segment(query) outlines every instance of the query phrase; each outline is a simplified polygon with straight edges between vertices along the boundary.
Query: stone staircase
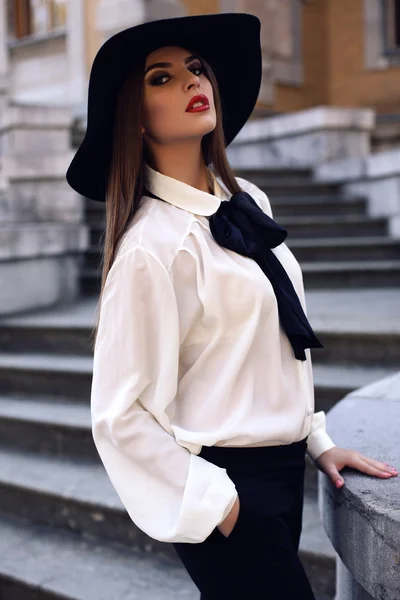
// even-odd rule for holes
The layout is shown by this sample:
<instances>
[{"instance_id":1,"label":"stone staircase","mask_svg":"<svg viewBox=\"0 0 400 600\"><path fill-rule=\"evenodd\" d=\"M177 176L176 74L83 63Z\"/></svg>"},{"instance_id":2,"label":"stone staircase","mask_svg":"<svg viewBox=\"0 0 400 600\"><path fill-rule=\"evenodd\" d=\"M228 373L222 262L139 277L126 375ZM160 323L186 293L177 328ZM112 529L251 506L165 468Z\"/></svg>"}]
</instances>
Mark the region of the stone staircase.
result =
<instances>
[{"instance_id":1,"label":"stone staircase","mask_svg":"<svg viewBox=\"0 0 400 600\"><path fill-rule=\"evenodd\" d=\"M198 600L199 593L182 567L172 546L150 539L132 523L110 483L92 442L89 403L92 363L89 341L97 298L99 248L104 206L87 200L86 209L91 231L91 247L86 256L81 280L82 297L75 305L2 319L0 323L0 600L130 600L145 598L151 600ZM400 358L400 319L395 316L400 303L396 288L400 278L400 242L394 243L386 234L386 222L367 216L364 198L342 198L338 186L314 185L307 170L274 171L268 173L250 172L236 173L253 181L268 193L275 219L289 230L288 243L304 269L308 312L314 330L325 346L323 350L313 351L316 409L328 410L348 392L396 371ZM300 554L318 600L333 600L335 585L335 554L320 522L317 499L317 469L307 460L305 504Z\"/></svg>"}]
</instances>

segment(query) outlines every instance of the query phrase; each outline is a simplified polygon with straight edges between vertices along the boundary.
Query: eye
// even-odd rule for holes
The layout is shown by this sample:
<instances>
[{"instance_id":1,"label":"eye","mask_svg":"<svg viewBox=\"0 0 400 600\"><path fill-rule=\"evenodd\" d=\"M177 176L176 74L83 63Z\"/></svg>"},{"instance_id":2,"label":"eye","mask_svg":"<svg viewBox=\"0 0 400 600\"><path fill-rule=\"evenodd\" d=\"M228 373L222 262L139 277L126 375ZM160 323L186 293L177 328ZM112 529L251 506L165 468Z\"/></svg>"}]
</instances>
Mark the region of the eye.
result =
<instances>
[{"instance_id":1,"label":"eye","mask_svg":"<svg viewBox=\"0 0 400 600\"><path fill-rule=\"evenodd\" d=\"M150 81L151 85L157 86L158 85L162 85L161 80L165 78L168 78L168 75L160 75L155 77Z\"/></svg>"},{"instance_id":2,"label":"eye","mask_svg":"<svg viewBox=\"0 0 400 600\"><path fill-rule=\"evenodd\" d=\"M203 72L204 74L204 68L203 66L200 62L196 63L197 64L190 67L189 66L189 71L199 71L198 75L201 75Z\"/></svg>"},{"instance_id":3,"label":"eye","mask_svg":"<svg viewBox=\"0 0 400 600\"><path fill-rule=\"evenodd\" d=\"M190 68L191 71L197 71L195 70L199 71L199 72L198 76L199 75L204 72L204 68L200 65L199 66L195 66Z\"/></svg>"}]
</instances>

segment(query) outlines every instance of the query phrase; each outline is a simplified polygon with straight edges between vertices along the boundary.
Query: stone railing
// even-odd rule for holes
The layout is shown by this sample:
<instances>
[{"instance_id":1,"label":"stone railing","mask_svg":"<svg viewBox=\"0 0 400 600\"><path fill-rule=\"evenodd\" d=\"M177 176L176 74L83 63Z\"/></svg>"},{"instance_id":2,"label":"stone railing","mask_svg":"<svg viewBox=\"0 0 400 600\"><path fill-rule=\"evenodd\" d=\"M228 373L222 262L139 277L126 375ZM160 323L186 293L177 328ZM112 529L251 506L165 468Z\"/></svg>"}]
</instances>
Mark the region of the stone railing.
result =
<instances>
[{"instance_id":1,"label":"stone railing","mask_svg":"<svg viewBox=\"0 0 400 600\"><path fill-rule=\"evenodd\" d=\"M337 553L337 594L335 600L398 600L400 596L400 476L383 479L368 475L357 470L344 468L341 472L345 480L344 488L336 489L329 478L322 472L318 471L319 493L319 507L324 527ZM356 450L367 456L387 463L399 469L400 465L400 372L351 393L333 407L327 415L327 429L338 446Z\"/></svg>"}]
</instances>

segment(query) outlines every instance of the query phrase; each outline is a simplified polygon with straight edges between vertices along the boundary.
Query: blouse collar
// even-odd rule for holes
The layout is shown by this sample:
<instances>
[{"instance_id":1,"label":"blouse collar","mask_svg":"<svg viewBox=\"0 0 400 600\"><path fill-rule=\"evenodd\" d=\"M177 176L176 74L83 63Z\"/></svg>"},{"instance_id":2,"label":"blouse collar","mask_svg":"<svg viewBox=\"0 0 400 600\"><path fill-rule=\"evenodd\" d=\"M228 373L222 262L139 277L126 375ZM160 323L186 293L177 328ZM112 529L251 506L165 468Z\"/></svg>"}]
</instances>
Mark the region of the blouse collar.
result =
<instances>
[{"instance_id":1,"label":"blouse collar","mask_svg":"<svg viewBox=\"0 0 400 600\"><path fill-rule=\"evenodd\" d=\"M152 193L177 207L198 215L209 216L216 212L219 207L222 200L228 199L229 193L220 178L217 177L210 171L212 178L214 195L197 189L185 183L160 173L146 164L147 187Z\"/></svg>"}]
</instances>

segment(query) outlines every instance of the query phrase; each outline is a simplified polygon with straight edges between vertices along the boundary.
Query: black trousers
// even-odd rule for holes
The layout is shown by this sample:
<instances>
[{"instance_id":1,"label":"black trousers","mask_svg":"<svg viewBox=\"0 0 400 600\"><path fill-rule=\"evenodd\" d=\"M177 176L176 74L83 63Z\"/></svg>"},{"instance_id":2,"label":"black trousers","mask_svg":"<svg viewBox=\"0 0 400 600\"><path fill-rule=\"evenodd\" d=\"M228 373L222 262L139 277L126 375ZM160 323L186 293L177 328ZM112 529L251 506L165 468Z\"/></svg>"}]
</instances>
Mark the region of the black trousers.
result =
<instances>
[{"instance_id":1,"label":"black trousers","mask_svg":"<svg viewBox=\"0 0 400 600\"><path fill-rule=\"evenodd\" d=\"M302 526L306 443L306 439L287 445L245 448L239 447L203 447L199 456L227 470L228 474L235 484L239 494L240 508L238 519L230 535L226 538L216 527L202 543L173 543L174 547L189 575L201 593L201 600L316 600L298 554L299 543Z\"/></svg>"}]
</instances>

